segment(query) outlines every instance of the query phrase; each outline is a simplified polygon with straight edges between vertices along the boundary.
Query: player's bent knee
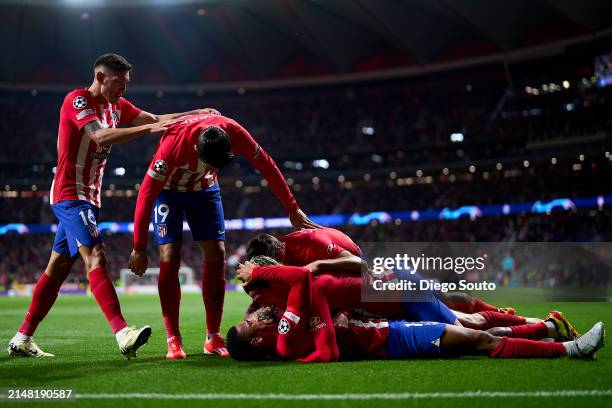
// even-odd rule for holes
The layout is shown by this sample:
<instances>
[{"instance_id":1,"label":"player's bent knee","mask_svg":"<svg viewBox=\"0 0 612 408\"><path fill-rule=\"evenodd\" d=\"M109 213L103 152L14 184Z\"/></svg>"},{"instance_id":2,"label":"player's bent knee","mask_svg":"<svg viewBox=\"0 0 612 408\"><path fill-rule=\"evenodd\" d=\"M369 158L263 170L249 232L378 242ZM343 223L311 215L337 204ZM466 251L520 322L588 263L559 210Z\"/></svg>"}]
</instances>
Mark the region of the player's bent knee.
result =
<instances>
[{"instance_id":1,"label":"player's bent knee","mask_svg":"<svg viewBox=\"0 0 612 408\"><path fill-rule=\"evenodd\" d=\"M200 243L204 257L205 262L224 262L226 254L225 248L224 241L205 241Z\"/></svg>"},{"instance_id":2,"label":"player's bent knee","mask_svg":"<svg viewBox=\"0 0 612 408\"><path fill-rule=\"evenodd\" d=\"M164 244L159 246L160 256L160 260L164 262L180 262L181 250L181 242L172 242L174 243Z\"/></svg>"}]
</instances>

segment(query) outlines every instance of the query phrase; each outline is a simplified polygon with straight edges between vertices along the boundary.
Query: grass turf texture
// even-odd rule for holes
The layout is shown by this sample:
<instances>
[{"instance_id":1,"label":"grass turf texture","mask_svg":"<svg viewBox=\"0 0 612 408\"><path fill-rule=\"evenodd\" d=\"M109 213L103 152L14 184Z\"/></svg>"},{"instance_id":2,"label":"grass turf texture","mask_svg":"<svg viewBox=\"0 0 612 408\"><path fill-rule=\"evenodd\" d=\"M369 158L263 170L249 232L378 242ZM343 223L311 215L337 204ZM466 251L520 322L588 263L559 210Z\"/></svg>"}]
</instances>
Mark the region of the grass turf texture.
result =
<instances>
[{"instance_id":1,"label":"grass turf texture","mask_svg":"<svg viewBox=\"0 0 612 408\"><path fill-rule=\"evenodd\" d=\"M521 392L538 391L612 389L612 346L605 347L598 353L596 361L582 361L563 359L500 360L483 357L469 357L453 360L372 361L309 365L280 362L247 363L203 355L204 312L200 295L184 295L181 308L181 325L185 349L189 356L186 360L165 361L166 343L159 302L156 296L121 296L122 309L130 325L151 324L154 335L135 360L127 361L120 355L114 338L102 314L93 299L80 296L64 296L59 298L51 312L40 326L35 338L41 348L56 355L53 359L10 358L4 353L0 359L0 387L74 389L78 393L161 393L168 394L237 393L260 394L305 394L434 392L499 391ZM440 406L493 405L497 408L514 406L555 407L562 405L598 407L612 406L612 395L592 397L551 396L540 398L523 397L378 400L290 401L268 400L224 400L202 401L160 400L129 400L130 407L155 407L182 404L213 404L217 406L335 406ZM602 320L612 329L612 303L515 303L519 314L541 317L554 308L564 311L582 333L598 320ZM13 336L29 304L30 298L0 298L0 336L6 343ZM227 293L226 298L223 332L240 319L248 303L247 297L240 293ZM115 406L129 402L124 400L77 400L77 406ZM27 406L39 405L28 402Z\"/></svg>"}]
</instances>

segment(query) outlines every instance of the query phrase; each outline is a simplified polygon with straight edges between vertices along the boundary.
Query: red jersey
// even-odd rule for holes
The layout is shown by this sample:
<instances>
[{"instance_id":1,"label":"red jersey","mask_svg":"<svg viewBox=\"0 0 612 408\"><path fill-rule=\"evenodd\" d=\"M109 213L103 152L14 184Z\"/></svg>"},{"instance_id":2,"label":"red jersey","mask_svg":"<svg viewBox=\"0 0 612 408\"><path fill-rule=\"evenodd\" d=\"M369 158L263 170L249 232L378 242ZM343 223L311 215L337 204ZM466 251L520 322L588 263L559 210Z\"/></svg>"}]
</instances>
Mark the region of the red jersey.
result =
<instances>
[{"instance_id":1,"label":"red jersey","mask_svg":"<svg viewBox=\"0 0 612 408\"><path fill-rule=\"evenodd\" d=\"M313 278L313 286L325 301L330 311L350 309L371 315L389 318L401 318L404 312L399 302L361 302L362 277L347 273L325 273L317 275ZM270 288L255 289L259 291L257 299L260 304L271 305L282 308L287 304L287 297L290 287L281 279L270 280ZM298 269L311 273L306 269L280 265L278 266L267 266L257 268L262 272L271 269L280 274Z\"/></svg>"},{"instance_id":2,"label":"red jersey","mask_svg":"<svg viewBox=\"0 0 612 408\"><path fill-rule=\"evenodd\" d=\"M349 315L348 328L344 329L337 329L336 334L337 344L343 360L348 359L384 359L386 356L386 349L389 331L389 322L384 319L376 319L354 318Z\"/></svg>"},{"instance_id":3,"label":"red jersey","mask_svg":"<svg viewBox=\"0 0 612 408\"><path fill-rule=\"evenodd\" d=\"M345 250L356 256L360 256L360 249L347 235L340 231L332 228L317 228L315 229L303 229L278 238L282 242L285 244L286 250L284 263L288 265L300 266L304 266L317 260L328 259L333 259L341 252Z\"/></svg>"},{"instance_id":4,"label":"red jersey","mask_svg":"<svg viewBox=\"0 0 612 408\"><path fill-rule=\"evenodd\" d=\"M84 200L98 207L101 207L101 185L107 158L111 149L111 145L98 145L82 132L82 128L89 122L98 121L103 128L116 127L120 124L130 124L141 111L124 98L120 98L117 104L112 104L101 98L94 98L86 87L67 93L60 110L60 117L57 146L58 157L56 171L50 191L50 203L53 205L65 200Z\"/></svg>"},{"instance_id":5,"label":"red jersey","mask_svg":"<svg viewBox=\"0 0 612 408\"><path fill-rule=\"evenodd\" d=\"M303 268L271 266L267 267L254 267L252 274L252 280L265 280L282 282L290 288L287 300L287 307L279 323L276 350L279 357L289 360L294 360L302 362L322 362L337 361L339 352L337 347L334 329L326 299L312 283L312 277L309 271Z\"/></svg>"},{"instance_id":6,"label":"red jersey","mask_svg":"<svg viewBox=\"0 0 612 408\"><path fill-rule=\"evenodd\" d=\"M232 119L220 115L208 114L188 115L167 130L162 137L142 183L138 196L134 222L134 248L138 250L145 249L148 237L148 228L152 207L155 199L162 189L168 189L186 192L202 190L217 184L216 169L203 165L196 149L197 139L202 131L209 126L217 126L224 130L230 138L232 151L245 157L262 175L268 181L269 186L288 212L295 212L298 208L297 203L277 166L267 153L257 144L246 130Z\"/></svg>"}]
</instances>

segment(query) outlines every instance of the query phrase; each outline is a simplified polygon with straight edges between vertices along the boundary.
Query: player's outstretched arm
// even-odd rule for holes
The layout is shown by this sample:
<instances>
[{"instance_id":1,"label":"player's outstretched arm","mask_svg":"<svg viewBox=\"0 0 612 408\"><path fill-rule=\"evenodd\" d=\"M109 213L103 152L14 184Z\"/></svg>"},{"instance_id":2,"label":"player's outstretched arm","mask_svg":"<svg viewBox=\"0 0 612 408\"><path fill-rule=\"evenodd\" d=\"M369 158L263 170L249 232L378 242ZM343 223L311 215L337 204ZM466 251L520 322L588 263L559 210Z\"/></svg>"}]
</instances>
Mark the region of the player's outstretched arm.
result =
<instances>
[{"instance_id":1,"label":"player's outstretched arm","mask_svg":"<svg viewBox=\"0 0 612 408\"><path fill-rule=\"evenodd\" d=\"M219 111L213 108L203 108L184 112L176 113L171 113L167 114L157 115L144 111L142 111L133 119L131 124L134 126L138 126L157 123L180 118L181 117L189 115L202 114L209 114L220 115Z\"/></svg>"},{"instance_id":2,"label":"player's outstretched arm","mask_svg":"<svg viewBox=\"0 0 612 408\"><path fill-rule=\"evenodd\" d=\"M330 259L318 260L304 266L305 268L310 270L314 274L325 272L332 272L336 271L349 272L357 274L361 273L362 267L365 262L359 257L352 254L348 251L342 250L336 258Z\"/></svg>"},{"instance_id":3,"label":"player's outstretched arm","mask_svg":"<svg viewBox=\"0 0 612 408\"><path fill-rule=\"evenodd\" d=\"M86 124L83 128L83 133L97 144L100 145L109 145L127 142L145 134L149 134L163 132L179 120L172 120L128 128L103 128L99 121L95 120Z\"/></svg>"},{"instance_id":4,"label":"player's outstretched arm","mask_svg":"<svg viewBox=\"0 0 612 408\"><path fill-rule=\"evenodd\" d=\"M151 162L138 193L137 202L134 217L134 237L133 250L130 256L129 263L129 267L136 275L141 276L145 273L148 263L146 252L148 236L148 231L153 205L157 197L163 188L170 173L174 166L173 156L168 153L166 149L171 150L173 139L168 139L159 146L158 151ZM169 156L164 160L166 155Z\"/></svg>"}]
</instances>

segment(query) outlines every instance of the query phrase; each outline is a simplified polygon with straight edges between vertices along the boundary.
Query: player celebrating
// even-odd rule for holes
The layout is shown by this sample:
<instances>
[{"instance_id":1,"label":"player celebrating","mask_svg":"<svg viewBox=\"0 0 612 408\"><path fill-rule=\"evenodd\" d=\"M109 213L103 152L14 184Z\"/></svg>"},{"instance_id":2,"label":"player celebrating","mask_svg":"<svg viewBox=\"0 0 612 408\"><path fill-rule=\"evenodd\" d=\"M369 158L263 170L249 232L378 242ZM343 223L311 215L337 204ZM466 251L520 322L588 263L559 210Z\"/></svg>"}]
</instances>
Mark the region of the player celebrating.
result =
<instances>
[{"instance_id":1,"label":"player celebrating","mask_svg":"<svg viewBox=\"0 0 612 408\"><path fill-rule=\"evenodd\" d=\"M243 322L231 328L227 335L230 356L238 360L255 360L267 358L278 358L303 362L324 362L335 361L338 357L337 349L330 342L330 338L335 338L342 353L355 358L379 358L394 359L444 357L483 354L499 358L513 358L530 357L551 358L565 356L577 358L591 358L598 349L603 347L604 325L600 321L580 338L559 343L495 336L487 332L443 323L426 321L413 322L378 319L351 319L348 314L339 314L345 319L343 324L337 316L335 323L337 332L330 322L327 300L320 286L313 284L310 272L304 268L286 267L282 270L274 267L240 268L237 276L247 284L252 280L278 280L291 287L285 311L280 318L269 308L262 309L253 314ZM547 330L546 335L560 335L554 325Z\"/></svg>"},{"instance_id":2,"label":"player celebrating","mask_svg":"<svg viewBox=\"0 0 612 408\"><path fill-rule=\"evenodd\" d=\"M59 222L49 262L33 291L33 297L25 318L18 331L9 344L7 350L10 356L53 357L37 346L32 339L33 334L56 300L61 285L69 273L79 253L83 259L91 291L115 334L121 353L128 358L135 356L136 350L147 342L151 329L147 326L137 329L128 326L122 314L116 292L106 270L106 257L102 237L97 227L99 210L101 203L101 185L107 158L113 144L126 142L146 134L162 132L178 117L191 113L211 111L203 110L155 116L136 107L123 97L130 76L131 66L124 57L114 54L106 54L99 57L94 64L94 80L88 88L77 89L67 94L61 106L57 148L58 154L57 167L50 193L51 207ZM120 124L133 126L129 128L118 128Z\"/></svg>"},{"instance_id":3,"label":"player celebrating","mask_svg":"<svg viewBox=\"0 0 612 408\"><path fill-rule=\"evenodd\" d=\"M225 344L220 334L225 288L225 249L224 245L225 229L223 210L216 171L229 163L234 157L233 152L244 156L264 177L289 214L289 219L294 227L316 227L299 208L282 175L269 155L255 142L247 131L234 120L218 115L191 115L169 128L162 138L140 188L134 222L134 247L129 263L131 270L138 275L143 275L148 265L146 249L149 220L153 221L156 241L160 250L160 272L158 286L162 311L168 339L168 349L167 358L185 358L179 327L180 286L178 276L184 217L186 218L193 236L204 256L202 284L202 293L206 314L206 339L203 353L227 356Z\"/></svg>"}]
</instances>

